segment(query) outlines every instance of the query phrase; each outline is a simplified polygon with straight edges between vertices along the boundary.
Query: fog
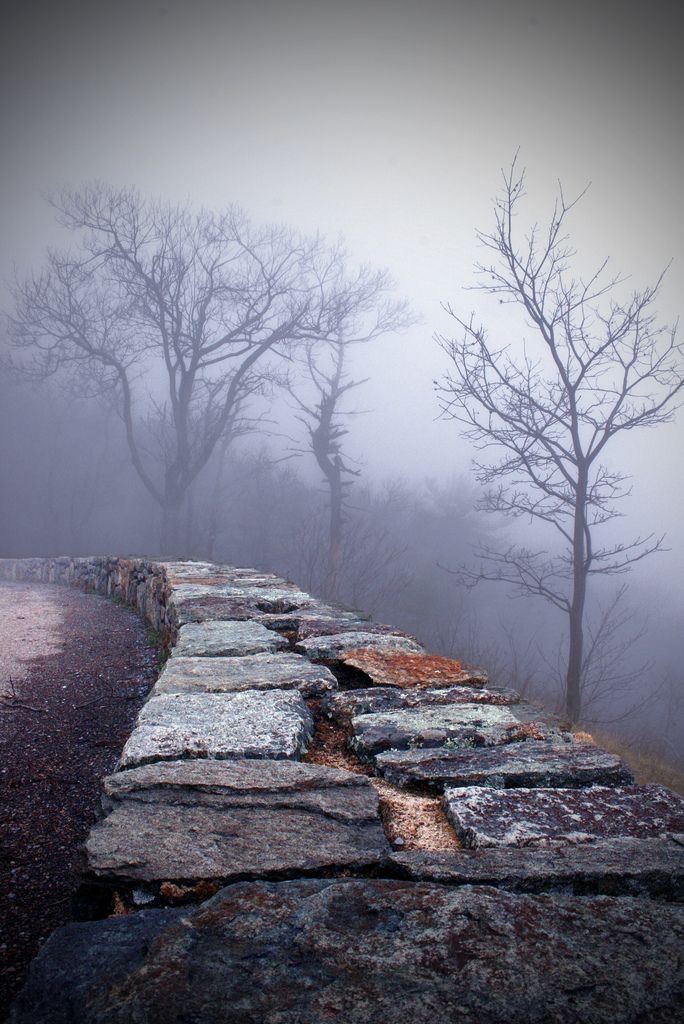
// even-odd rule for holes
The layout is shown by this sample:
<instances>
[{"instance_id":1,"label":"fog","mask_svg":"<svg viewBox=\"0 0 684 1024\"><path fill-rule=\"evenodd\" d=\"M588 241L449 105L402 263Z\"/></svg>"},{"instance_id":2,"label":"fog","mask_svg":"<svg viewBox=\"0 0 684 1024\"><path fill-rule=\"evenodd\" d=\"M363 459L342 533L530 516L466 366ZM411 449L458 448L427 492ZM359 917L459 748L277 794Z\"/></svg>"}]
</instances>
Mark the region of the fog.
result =
<instances>
[{"instance_id":1,"label":"fog","mask_svg":"<svg viewBox=\"0 0 684 1024\"><path fill-rule=\"evenodd\" d=\"M610 257L610 271L628 276L624 293L650 285L671 261L656 303L660 323L676 321L683 291L681 14L675 5L510 2L340 3L291 2L38 5L28 0L7 18L2 46L2 307L12 315L11 280L43 265L46 247L74 244L45 195L94 181L138 189L143 196L218 212L235 202L256 225L275 223L334 242L343 235L348 264L386 268L396 284L391 295L410 303L412 323L350 349L347 370L361 385L346 396L343 449L349 468L336 597L410 630L436 650L481 663L500 679L560 705L565 626L563 615L537 598L516 599L495 583L468 590L448 570L471 562L479 538L508 538L531 544L529 523L478 512L472 448L453 422L441 417L434 385L450 367L434 335L456 333L442 305L449 302L465 317L475 310L499 345L532 343L529 325L495 297L470 289L481 252L475 229L490 230L501 171L518 151L527 172L526 218L546 218L558 178L569 196L592 184L568 222L581 274ZM63 372L33 384L5 368L0 393L0 555L159 553L159 510L133 469L116 404ZM587 613L596 623L620 584L630 583L622 604L626 618L603 670L603 689L585 717L677 758L682 747L684 496L681 415L651 430L633 431L611 451L611 463L631 477L631 494L619 504L622 517L608 527L615 541L665 532L667 550L637 563L630 575L596 580ZM210 457L180 510L174 553L280 570L318 593L331 586L325 567L328 494L296 405L316 398L297 360L287 365L293 395L278 381L251 400L249 415L264 422ZM164 376L148 361L143 395L161 396Z\"/></svg>"}]
</instances>

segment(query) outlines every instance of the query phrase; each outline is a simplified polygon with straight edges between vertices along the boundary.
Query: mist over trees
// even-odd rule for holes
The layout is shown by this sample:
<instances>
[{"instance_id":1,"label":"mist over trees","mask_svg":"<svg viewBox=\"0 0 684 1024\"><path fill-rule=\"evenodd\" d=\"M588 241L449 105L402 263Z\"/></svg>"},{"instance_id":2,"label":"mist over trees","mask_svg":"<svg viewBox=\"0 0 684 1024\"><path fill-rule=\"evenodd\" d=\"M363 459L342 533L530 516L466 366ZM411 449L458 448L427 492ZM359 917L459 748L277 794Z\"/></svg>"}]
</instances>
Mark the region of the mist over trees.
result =
<instances>
[{"instance_id":1,"label":"mist over trees","mask_svg":"<svg viewBox=\"0 0 684 1024\"><path fill-rule=\"evenodd\" d=\"M76 191L66 191L52 201L62 223L75 237L71 248L49 250L42 268L19 281L14 289L15 309L8 326L13 344L25 357L18 367L37 378L63 374L87 392L112 401L124 425L130 458L140 481L161 510L160 551L179 552L181 508L194 482L217 448L253 428L248 400L276 386L299 345L341 339L369 339L401 327L406 315L405 303L389 298L390 282L386 273L363 266L350 271L341 246L327 246L321 238L307 238L285 227L254 227L244 212L234 207L217 214L145 199L134 189L119 190L98 183Z\"/></svg>"},{"instance_id":2,"label":"mist over trees","mask_svg":"<svg viewBox=\"0 0 684 1024\"><path fill-rule=\"evenodd\" d=\"M414 316L385 271L356 266L340 247L286 228L258 228L237 208L219 214L145 200L136 192L99 186L61 195L57 207L74 247L50 250L43 266L19 281L9 323L5 379L0 386L0 457L11 486L0 493L1 555L155 553L255 566L283 573L317 594L368 611L417 635L429 648L486 668L495 679L558 708L568 704L568 648L557 619L558 604L570 618L576 562L571 550L577 527L581 536L581 689L583 707L572 704L571 715L665 747L670 758L681 748L681 699L674 642L652 659L642 614L635 616L624 590L598 584L587 599L587 579L608 565L608 582L659 541L595 543L594 530L610 520L625 484L618 468L597 458L615 432L668 416L667 402L648 409L641 385L650 379L674 396L677 347L650 316L657 287L596 317L591 330L585 307L604 295L603 286L566 277L565 205L557 208L546 236L531 235L520 249L513 237L513 211L523 193L521 181L509 175L494 234L483 238L504 262L483 287L521 305L558 361L552 374L541 367L543 348L516 362L515 353L494 350L475 320L459 319L464 339L444 341L452 364L441 394L451 416L459 406L476 443L505 442L507 453L501 462L482 461L477 478L458 475L454 464L437 480L414 474L393 479L368 473L364 460L375 440L356 427L374 393L366 371L366 345L385 333L399 340ZM504 588L467 588L480 574L506 581L528 596L512 602ZM549 558L525 539L530 517L548 531L540 536ZM480 551L483 566L454 576L454 565L472 566L472 551ZM555 528L571 553L546 543ZM661 362L647 362L659 343L666 344ZM539 605L543 587L559 600ZM471 410L484 397L485 420ZM453 435L444 423L444 452Z\"/></svg>"}]
</instances>

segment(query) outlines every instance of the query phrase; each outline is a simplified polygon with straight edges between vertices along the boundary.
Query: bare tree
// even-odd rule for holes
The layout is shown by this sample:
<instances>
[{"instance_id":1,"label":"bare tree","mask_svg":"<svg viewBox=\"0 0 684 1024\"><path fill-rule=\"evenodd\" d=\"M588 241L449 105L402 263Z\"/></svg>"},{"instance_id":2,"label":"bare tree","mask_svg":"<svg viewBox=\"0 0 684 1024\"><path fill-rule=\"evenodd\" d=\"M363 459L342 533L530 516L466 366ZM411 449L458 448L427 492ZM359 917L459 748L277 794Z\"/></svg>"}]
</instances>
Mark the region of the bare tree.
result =
<instances>
[{"instance_id":1,"label":"bare tree","mask_svg":"<svg viewBox=\"0 0 684 1024\"><path fill-rule=\"evenodd\" d=\"M309 346L306 353L309 383L313 385L314 393L313 401L305 402L292 387L290 391L300 411L298 418L307 431L309 446L324 477L328 492L328 521L326 563L323 588L326 597L339 597L340 575L340 563L342 552L345 493L361 471L352 466L350 457L342 452L342 439L349 433L342 420L357 414L358 410L342 410L341 402L345 395L365 382L365 380L353 380L345 370L346 346L342 340L326 345L326 353L331 358L327 361L314 345Z\"/></svg>"},{"instance_id":2,"label":"bare tree","mask_svg":"<svg viewBox=\"0 0 684 1024\"><path fill-rule=\"evenodd\" d=\"M586 281L572 272L573 251L566 233L567 217L581 197L567 202L561 187L548 224L521 235L514 220L526 189L515 159L503 176L503 188L496 201L494 231L477 235L482 245L495 255L491 264L477 264L481 290L521 307L527 324L535 330L533 348L493 344L474 316L463 320L449 304L444 307L462 331L459 339L437 337L452 362L449 371L437 385L443 414L464 425L464 435L486 456L475 462L478 479L486 488L482 509L550 526L561 541L558 555L517 545L480 547L480 569L462 573L466 581L497 580L513 586L518 593L538 595L568 615L568 650L565 682L567 714L573 722L581 717L587 590L592 574L618 575L662 547L662 539L653 535L624 542L600 542L599 529L620 515L617 502L629 492L626 475L605 461L616 438L636 429L656 426L671 419L684 386L682 345L676 341L675 328L659 325L654 308L662 277L653 285L622 299L624 279L607 277L605 260Z\"/></svg>"},{"instance_id":3,"label":"bare tree","mask_svg":"<svg viewBox=\"0 0 684 1024\"><path fill-rule=\"evenodd\" d=\"M119 190L98 184L76 191L66 191L53 201L62 223L75 237L74 249L49 250L43 270L17 282L11 332L24 371L42 377L58 372L72 375L82 389L111 397L122 419L133 467L162 512L161 549L168 552L179 548L179 513L190 488L220 442L245 427L240 414L248 398L281 378L278 361L290 357L299 344L345 336L363 338L392 327L403 306L387 298L390 283L386 273L363 266L348 274L343 249L280 227L255 228L240 209L232 207L220 214L143 199L134 189Z\"/></svg>"}]
</instances>

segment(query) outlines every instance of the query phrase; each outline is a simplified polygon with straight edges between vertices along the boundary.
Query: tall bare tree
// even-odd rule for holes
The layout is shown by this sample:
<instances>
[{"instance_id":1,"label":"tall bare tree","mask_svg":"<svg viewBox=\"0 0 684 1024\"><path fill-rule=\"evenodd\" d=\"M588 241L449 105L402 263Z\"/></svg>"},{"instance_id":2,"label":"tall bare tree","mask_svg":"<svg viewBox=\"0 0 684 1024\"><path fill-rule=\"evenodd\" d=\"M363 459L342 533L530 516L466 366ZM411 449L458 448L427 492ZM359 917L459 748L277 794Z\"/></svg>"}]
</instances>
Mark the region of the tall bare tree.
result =
<instances>
[{"instance_id":1,"label":"tall bare tree","mask_svg":"<svg viewBox=\"0 0 684 1024\"><path fill-rule=\"evenodd\" d=\"M145 199L134 189L119 190L99 184L64 192L54 202L62 224L75 235L72 249L48 251L44 267L17 283L10 331L24 371L43 377L57 372L72 375L82 387L112 398L122 419L133 467L162 512L161 549L170 553L180 546L179 513L185 497L217 446L227 435L244 430L243 411L249 397L279 378L278 362L289 357L303 343L346 336L364 338L391 328L404 306L388 297L390 282L385 272L363 267L348 273L343 249L280 227L255 228L235 206L219 214Z\"/></svg>"},{"instance_id":2,"label":"tall bare tree","mask_svg":"<svg viewBox=\"0 0 684 1024\"><path fill-rule=\"evenodd\" d=\"M494 580L512 585L518 593L540 595L567 615L569 643L565 679L567 714L573 722L581 719L586 607L589 580L596 574L618 575L662 547L662 539L653 535L622 542L601 542L600 529L620 515L618 502L628 494L627 477L607 460L616 440L629 432L671 420L684 386L683 351L673 328L659 324L654 307L661 281L623 298L624 280L606 276L606 261L585 280L572 271L574 252L566 233L567 218L580 198L567 202L561 186L548 223L522 233L515 220L525 193L525 176L515 161L503 175L503 187L495 203L495 221L492 233L478 233L479 242L493 255L492 262L477 264L481 290L522 308L527 325L535 331L532 345L494 344L474 315L463 319L449 304L444 307L461 329L458 338L437 337L451 362L449 371L437 385L443 414L463 424L463 433L484 455L475 462L478 479L486 488L482 509L551 526L561 542L558 555L518 545L480 547L478 571L463 570L465 581Z\"/></svg>"},{"instance_id":3,"label":"tall bare tree","mask_svg":"<svg viewBox=\"0 0 684 1024\"><path fill-rule=\"evenodd\" d=\"M346 371L347 343L338 339L327 346L325 353L321 353L319 347L310 344L306 353L306 364L308 371L308 384L313 386L313 400L304 401L292 387L290 391L300 412L298 418L307 431L309 447L324 477L328 493L328 532L326 562L323 587L325 595L331 598L339 596L340 566L342 551L345 494L355 477L360 474L342 448L342 440L349 432L343 421L356 414L356 410L342 409L341 403L345 395L366 381L352 379Z\"/></svg>"}]
</instances>

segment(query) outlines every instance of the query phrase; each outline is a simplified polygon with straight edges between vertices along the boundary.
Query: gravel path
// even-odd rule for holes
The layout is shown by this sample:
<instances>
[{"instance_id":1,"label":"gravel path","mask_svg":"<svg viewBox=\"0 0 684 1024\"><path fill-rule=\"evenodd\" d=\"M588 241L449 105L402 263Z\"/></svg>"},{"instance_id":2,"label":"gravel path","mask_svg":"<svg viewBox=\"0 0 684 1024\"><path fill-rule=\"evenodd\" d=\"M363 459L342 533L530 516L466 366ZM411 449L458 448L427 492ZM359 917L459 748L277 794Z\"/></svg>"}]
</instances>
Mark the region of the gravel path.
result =
<instances>
[{"instance_id":1,"label":"gravel path","mask_svg":"<svg viewBox=\"0 0 684 1024\"><path fill-rule=\"evenodd\" d=\"M9 693L13 684L15 685L29 674L31 659L55 653L60 649L64 639L61 627L65 616L65 607L58 588L48 584L10 583L0 583L0 695Z\"/></svg>"},{"instance_id":2,"label":"gravel path","mask_svg":"<svg viewBox=\"0 0 684 1024\"><path fill-rule=\"evenodd\" d=\"M152 645L143 622L132 612L97 596L50 584L0 583L0 921L0 1021L23 978L27 964L52 930L70 919L71 901L79 868L79 849L98 811L101 777L111 772L156 674L157 648Z\"/></svg>"}]
</instances>

